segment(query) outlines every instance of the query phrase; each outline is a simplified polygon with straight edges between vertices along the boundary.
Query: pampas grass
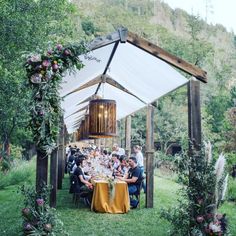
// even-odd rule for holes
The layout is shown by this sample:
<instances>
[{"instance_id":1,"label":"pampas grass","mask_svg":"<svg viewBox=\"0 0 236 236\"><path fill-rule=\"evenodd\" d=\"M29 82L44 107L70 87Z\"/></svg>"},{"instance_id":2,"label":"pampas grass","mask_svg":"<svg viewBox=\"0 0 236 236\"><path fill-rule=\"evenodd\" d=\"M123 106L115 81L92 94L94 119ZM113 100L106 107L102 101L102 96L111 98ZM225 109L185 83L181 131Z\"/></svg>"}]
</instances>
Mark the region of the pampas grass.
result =
<instances>
[{"instance_id":1,"label":"pampas grass","mask_svg":"<svg viewBox=\"0 0 236 236\"><path fill-rule=\"evenodd\" d=\"M211 141L205 142L204 140L205 152L205 157L208 164L210 164L212 160L212 146L210 142Z\"/></svg>"},{"instance_id":2,"label":"pampas grass","mask_svg":"<svg viewBox=\"0 0 236 236\"><path fill-rule=\"evenodd\" d=\"M223 177L224 169L226 161L226 160L223 154L221 153L219 157L216 162L215 166L215 170L217 182L219 182L219 180Z\"/></svg>"},{"instance_id":3,"label":"pampas grass","mask_svg":"<svg viewBox=\"0 0 236 236\"><path fill-rule=\"evenodd\" d=\"M223 201L225 198L226 193L228 184L228 180L229 174L227 174L224 180L222 188L222 193L221 200Z\"/></svg>"}]
</instances>

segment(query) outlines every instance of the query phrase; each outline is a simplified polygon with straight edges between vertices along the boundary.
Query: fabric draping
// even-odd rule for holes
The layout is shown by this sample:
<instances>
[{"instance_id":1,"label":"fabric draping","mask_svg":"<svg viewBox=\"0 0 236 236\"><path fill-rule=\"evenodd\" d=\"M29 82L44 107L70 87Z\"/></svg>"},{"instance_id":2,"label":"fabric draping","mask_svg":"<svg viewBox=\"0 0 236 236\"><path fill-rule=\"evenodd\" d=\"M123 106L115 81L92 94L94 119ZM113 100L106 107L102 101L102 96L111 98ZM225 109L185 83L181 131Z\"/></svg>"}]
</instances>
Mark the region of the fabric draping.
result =
<instances>
[{"instance_id":1,"label":"fabric draping","mask_svg":"<svg viewBox=\"0 0 236 236\"><path fill-rule=\"evenodd\" d=\"M135 112L156 100L166 94L187 83L189 81L174 68L165 62L137 47L127 42L125 43L119 43L119 44L112 60L106 72L106 74L128 90L142 100L141 101L133 96L106 83L102 83L98 92L104 99L115 99L117 104L117 120L121 119ZM80 57L83 62L85 67L73 74L65 76L62 85L60 92L61 96L63 97L75 89L97 77L103 75L114 45L114 43L90 52L89 55L97 59L95 60L89 60L83 55ZM88 102L82 104L78 104L95 93L98 85L94 85L92 86L71 94L65 97L61 107L64 109L64 120L69 133L75 131L78 126L79 122L76 122L85 114L86 109L79 112L76 112L88 104Z\"/></svg>"},{"instance_id":2,"label":"fabric draping","mask_svg":"<svg viewBox=\"0 0 236 236\"><path fill-rule=\"evenodd\" d=\"M126 213L130 210L129 196L127 183L121 181L116 183L115 186L115 194L114 199L110 200L109 193L108 183L104 181L102 181L94 180L95 187L94 188L93 197L91 206L91 210L93 210L97 212L106 213Z\"/></svg>"}]
</instances>

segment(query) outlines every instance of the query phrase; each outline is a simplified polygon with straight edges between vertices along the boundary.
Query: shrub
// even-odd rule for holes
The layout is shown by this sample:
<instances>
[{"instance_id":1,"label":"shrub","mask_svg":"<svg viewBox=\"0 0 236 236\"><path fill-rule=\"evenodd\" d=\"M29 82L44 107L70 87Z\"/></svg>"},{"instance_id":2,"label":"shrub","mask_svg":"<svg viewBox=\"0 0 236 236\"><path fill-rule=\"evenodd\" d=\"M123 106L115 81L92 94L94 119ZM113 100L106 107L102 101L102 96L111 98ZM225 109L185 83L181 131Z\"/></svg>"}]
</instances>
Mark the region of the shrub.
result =
<instances>
[{"instance_id":1,"label":"shrub","mask_svg":"<svg viewBox=\"0 0 236 236\"><path fill-rule=\"evenodd\" d=\"M31 162L25 161L15 161L14 164L10 170L10 171L3 173L4 172L0 172L0 179L1 177L0 185L0 189L4 189L6 187L11 185L15 185L23 182L27 182L30 183L32 179L35 174L35 161L29 161Z\"/></svg>"},{"instance_id":2,"label":"shrub","mask_svg":"<svg viewBox=\"0 0 236 236\"><path fill-rule=\"evenodd\" d=\"M63 229L63 224L61 220L57 217L59 216L55 209L49 207L49 200L50 186L43 185L40 191L36 192L34 186L22 186L20 190L24 198L24 206L26 206L22 209L23 225L22 230L24 235L33 235L37 236L50 235L68 235Z\"/></svg>"},{"instance_id":3,"label":"shrub","mask_svg":"<svg viewBox=\"0 0 236 236\"><path fill-rule=\"evenodd\" d=\"M225 169L225 157L221 154L215 164L212 160L211 152L207 149L206 151L205 157L201 151L195 150L191 156L184 155L182 161L183 165L180 165L179 173L185 181L181 191L182 195L179 197L177 205L169 209L162 210L161 216L166 219L171 223L172 227L171 235L189 235L193 236L220 235L227 235L227 224L226 215L218 214L216 211L224 197L227 184L228 175L226 176L224 171Z\"/></svg>"},{"instance_id":4,"label":"shrub","mask_svg":"<svg viewBox=\"0 0 236 236\"><path fill-rule=\"evenodd\" d=\"M231 201L235 201L236 203L236 179L233 179L231 176L229 179L228 194L228 195L227 199Z\"/></svg>"},{"instance_id":5,"label":"shrub","mask_svg":"<svg viewBox=\"0 0 236 236\"><path fill-rule=\"evenodd\" d=\"M22 154L23 148L19 146L11 145L11 155L13 159L21 159L22 158Z\"/></svg>"}]
</instances>

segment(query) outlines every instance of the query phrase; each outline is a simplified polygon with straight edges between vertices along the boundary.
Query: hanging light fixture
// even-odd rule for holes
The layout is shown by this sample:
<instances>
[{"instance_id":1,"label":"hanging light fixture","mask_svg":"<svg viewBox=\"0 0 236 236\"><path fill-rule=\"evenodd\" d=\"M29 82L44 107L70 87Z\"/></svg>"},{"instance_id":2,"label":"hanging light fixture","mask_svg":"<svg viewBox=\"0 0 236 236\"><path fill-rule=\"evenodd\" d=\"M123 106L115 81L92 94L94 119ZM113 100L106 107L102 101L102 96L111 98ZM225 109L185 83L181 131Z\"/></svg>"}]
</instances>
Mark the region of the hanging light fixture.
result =
<instances>
[{"instance_id":1,"label":"hanging light fixture","mask_svg":"<svg viewBox=\"0 0 236 236\"><path fill-rule=\"evenodd\" d=\"M108 138L116 136L116 101L114 100L102 99L98 99L94 100L91 100L89 104L89 136L93 138Z\"/></svg>"}]
</instances>

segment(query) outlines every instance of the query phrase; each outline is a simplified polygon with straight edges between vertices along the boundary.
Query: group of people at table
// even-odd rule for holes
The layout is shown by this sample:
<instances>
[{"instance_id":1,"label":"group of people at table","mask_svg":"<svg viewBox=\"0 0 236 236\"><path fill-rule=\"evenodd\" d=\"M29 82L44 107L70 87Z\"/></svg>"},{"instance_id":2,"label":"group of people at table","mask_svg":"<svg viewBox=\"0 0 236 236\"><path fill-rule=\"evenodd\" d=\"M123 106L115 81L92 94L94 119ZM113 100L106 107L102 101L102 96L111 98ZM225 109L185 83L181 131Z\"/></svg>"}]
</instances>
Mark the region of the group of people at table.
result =
<instances>
[{"instance_id":1,"label":"group of people at table","mask_svg":"<svg viewBox=\"0 0 236 236\"><path fill-rule=\"evenodd\" d=\"M70 146L66 148L67 164L67 171L70 173L71 179L77 178L79 190L84 201L86 205L91 206L94 193L95 189L96 180L110 180L125 184L125 190L119 190L122 191L128 190L127 197L128 203L132 209L138 207L139 201L137 197L130 197L133 196L137 196L136 193L139 193L141 189L139 188L143 187L145 193L145 185L143 180L144 168L144 164L143 155L141 151L142 149L140 146L136 145L133 148L134 153L129 157L125 156L125 151L116 144L113 144L112 152L108 153L106 149L102 151L96 148L83 148L82 150L73 148ZM119 193L121 198L125 197L125 193Z\"/></svg>"}]
</instances>

